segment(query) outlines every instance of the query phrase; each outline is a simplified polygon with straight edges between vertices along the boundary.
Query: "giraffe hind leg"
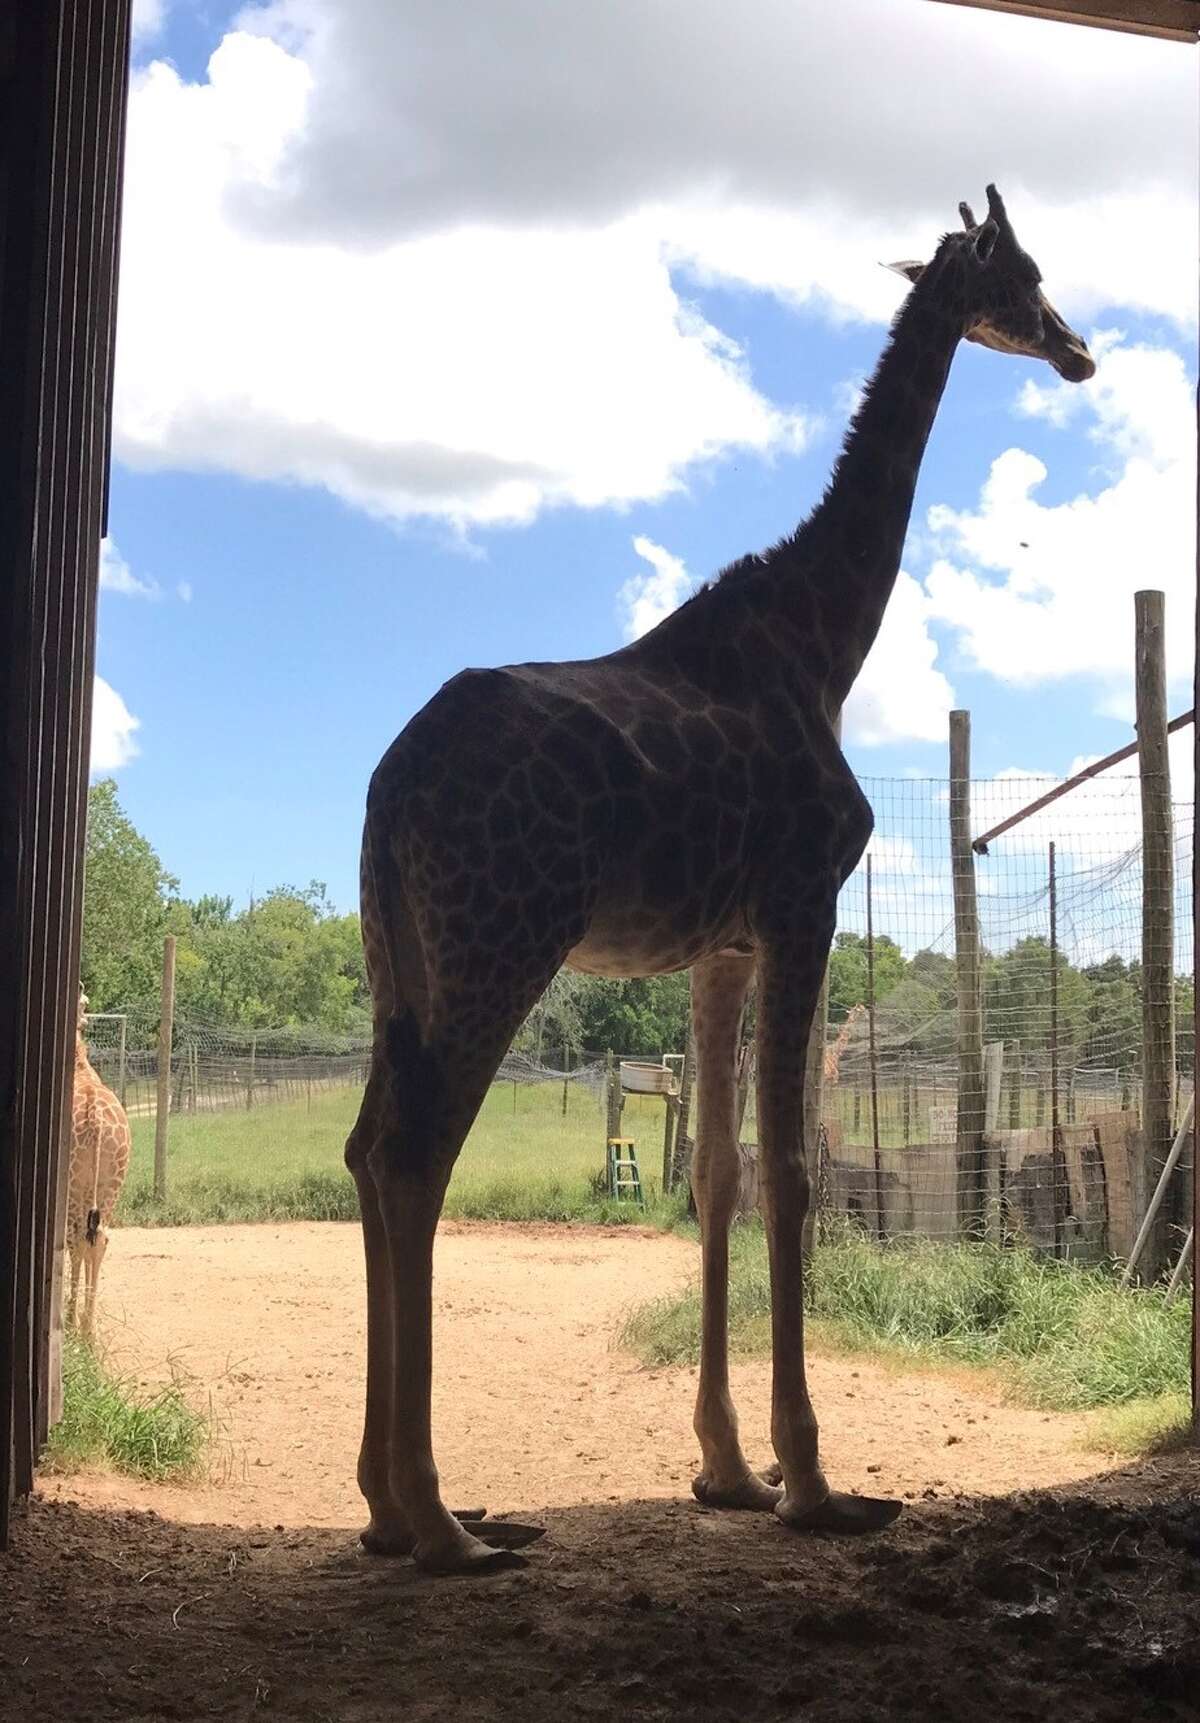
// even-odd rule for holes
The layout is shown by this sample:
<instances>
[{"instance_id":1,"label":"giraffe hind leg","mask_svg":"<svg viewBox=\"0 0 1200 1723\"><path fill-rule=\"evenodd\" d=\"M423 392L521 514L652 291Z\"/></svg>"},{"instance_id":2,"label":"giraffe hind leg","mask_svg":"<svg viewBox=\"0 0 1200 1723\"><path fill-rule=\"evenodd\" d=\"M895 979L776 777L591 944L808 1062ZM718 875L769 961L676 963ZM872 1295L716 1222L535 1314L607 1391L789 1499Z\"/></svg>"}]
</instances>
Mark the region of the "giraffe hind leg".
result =
<instances>
[{"instance_id":1,"label":"giraffe hind leg","mask_svg":"<svg viewBox=\"0 0 1200 1723\"><path fill-rule=\"evenodd\" d=\"M86 1290L84 1314L81 1332L85 1339L91 1340L94 1332L95 1314L100 1268L108 1247L108 1233L97 1221L97 1227L89 1242L85 1243L84 1260L86 1280Z\"/></svg>"}]
</instances>

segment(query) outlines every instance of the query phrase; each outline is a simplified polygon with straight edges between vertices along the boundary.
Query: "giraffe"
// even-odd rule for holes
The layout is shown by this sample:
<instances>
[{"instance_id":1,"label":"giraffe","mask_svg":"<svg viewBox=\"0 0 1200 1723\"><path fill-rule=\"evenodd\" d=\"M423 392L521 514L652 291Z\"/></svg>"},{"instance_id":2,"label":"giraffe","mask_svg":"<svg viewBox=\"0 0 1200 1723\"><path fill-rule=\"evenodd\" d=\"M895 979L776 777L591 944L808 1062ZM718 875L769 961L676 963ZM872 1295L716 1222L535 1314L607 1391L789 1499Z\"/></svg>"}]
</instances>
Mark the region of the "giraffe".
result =
<instances>
[{"instance_id":1,"label":"giraffe","mask_svg":"<svg viewBox=\"0 0 1200 1723\"><path fill-rule=\"evenodd\" d=\"M823 1056L823 1078L826 1083L835 1084L839 1081L840 1063L854 1025L866 1012L866 1006L857 1002L850 1010L833 1043L825 1048Z\"/></svg>"},{"instance_id":2,"label":"giraffe","mask_svg":"<svg viewBox=\"0 0 1200 1723\"><path fill-rule=\"evenodd\" d=\"M359 1191L366 1261L368 1386L357 1478L371 1514L362 1545L444 1574L515 1565L541 1530L444 1508L431 1444L432 1246L446 1186L459 1149L513 1034L560 966L617 978L691 969L700 1126L693 1173L701 1224L702 1345L694 1423L702 1458L693 1493L705 1504L768 1511L795 1531L865 1532L890 1524L902 1504L832 1491L823 1474L805 1371L801 1239L811 1184L802 1132L805 1051L833 934L837 893L867 844L873 817L835 735L844 700L876 635L897 574L921 459L959 340L1048 361L1063 378L1082 383L1095 369L1087 348L1043 296L1038 268L1019 245L998 192L991 186L982 222L961 204L962 229L943 236L930 262L893 265L912 283L821 500L804 524L769 551L739 560L638 641L594 660L467 670L446 683L390 746L370 780L363 841L362 922L374 1017L371 1071L345 1156ZM740 1445L727 1368L728 1230L738 1186L735 1065L741 1011L753 978L758 988L757 1051L764 1211L772 1293L772 1439L779 1483L752 1470Z\"/></svg>"},{"instance_id":3,"label":"giraffe","mask_svg":"<svg viewBox=\"0 0 1200 1723\"><path fill-rule=\"evenodd\" d=\"M89 1061L84 1036L88 998L81 991L78 1010L68 1182L66 1234L72 1269L67 1324L75 1325L80 1270L85 1269L86 1293L80 1332L89 1339L93 1333L99 1272L108 1244L107 1230L129 1166L131 1150L130 1128L124 1108L115 1094L104 1085Z\"/></svg>"}]
</instances>

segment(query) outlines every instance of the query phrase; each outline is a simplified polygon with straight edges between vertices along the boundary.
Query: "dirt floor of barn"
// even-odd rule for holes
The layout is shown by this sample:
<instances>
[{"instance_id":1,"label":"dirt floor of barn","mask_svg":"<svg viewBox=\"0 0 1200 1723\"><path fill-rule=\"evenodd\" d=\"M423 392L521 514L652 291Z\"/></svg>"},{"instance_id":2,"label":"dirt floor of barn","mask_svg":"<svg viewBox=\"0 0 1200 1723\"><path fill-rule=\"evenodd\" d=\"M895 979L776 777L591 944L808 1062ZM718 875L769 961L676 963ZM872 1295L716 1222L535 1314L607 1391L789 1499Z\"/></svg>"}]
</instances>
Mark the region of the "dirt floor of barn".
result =
<instances>
[{"instance_id":1,"label":"dirt floor of barn","mask_svg":"<svg viewBox=\"0 0 1200 1723\"><path fill-rule=\"evenodd\" d=\"M828 1468L842 1486L906 1497L905 1517L889 1534L859 1543L794 1537L768 1517L712 1513L690 1501L692 1371L642 1369L610 1344L615 1323L633 1301L674 1287L695 1269L694 1246L640 1230L447 1227L438 1247L438 1439L447 1491L548 1525L525 1570L476 1581L437 1581L357 1553L353 1467L361 1400L361 1266L356 1228L303 1226L118 1233L105 1267L103 1328L114 1363L154 1382L172 1359L211 1395L221 1430L209 1479L189 1489L140 1485L98 1474L52 1481L17 1514L12 1551L0 1560L0 1713L6 1720L195 1718L378 1719L636 1717L871 1719L890 1717L1112 1719L1194 1717L1200 1688L1200 1456L1191 1452L1122 1466L1078 1448L1079 1422L1012 1408L977 1380L899 1374L845 1359L817 1358L812 1373ZM759 1361L733 1370L747 1451L765 1458L769 1374Z\"/></svg>"}]
</instances>

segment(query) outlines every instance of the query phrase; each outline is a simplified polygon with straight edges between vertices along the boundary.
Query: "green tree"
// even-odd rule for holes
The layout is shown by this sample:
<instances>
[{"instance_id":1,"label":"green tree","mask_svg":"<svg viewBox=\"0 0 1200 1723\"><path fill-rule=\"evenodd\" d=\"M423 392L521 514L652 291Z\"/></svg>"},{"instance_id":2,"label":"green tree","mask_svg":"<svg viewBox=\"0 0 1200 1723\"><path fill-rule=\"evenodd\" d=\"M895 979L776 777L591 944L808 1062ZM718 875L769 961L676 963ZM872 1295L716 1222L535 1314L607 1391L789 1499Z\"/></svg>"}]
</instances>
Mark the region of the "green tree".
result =
<instances>
[{"instance_id":1,"label":"green tree","mask_svg":"<svg viewBox=\"0 0 1200 1723\"><path fill-rule=\"evenodd\" d=\"M589 979L577 972L564 968L558 972L520 1030L514 1042L516 1049L540 1060L551 1049L557 1054L566 1049L577 1055L584 1043L581 1004Z\"/></svg>"},{"instance_id":2,"label":"green tree","mask_svg":"<svg viewBox=\"0 0 1200 1723\"><path fill-rule=\"evenodd\" d=\"M665 1051L682 1051L687 1029L689 1002L689 983L686 971L675 974L631 980L620 980L591 976L580 977L579 1002L581 1044L590 1051L610 1050L628 1055L654 1057Z\"/></svg>"},{"instance_id":3,"label":"green tree","mask_svg":"<svg viewBox=\"0 0 1200 1723\"><path fill-rule=\"evenodd\" d=\"M1140 965L1131 965L1115 953L1100 963L1086 967L1081 972L1088 986L1086 1034L1081 1053L1082 1059L1097 1065L1135 1066L1139 1062L1141 1039L1141 982Z\"/></svg>"},{"instance_id":4,"label":"green tree","mask_svg":"<svg viewBox=\"0 0 1200 1723\"><path fill-rule=\"evenodd\" d=\"M836 935L829 963L829 1013L832 1021L841 1022L856 1004L866 1004L868 992L868 966L866 935L843 930ZM906 975L907 964L900 947L888 935L876 935L874 941L875 996L877 1002L884 1000Z\"/></svg>"},{"instance_id":5,"label":"green tree","mask_svg":"<svg viewBox=\"0 0 1200 1723\"><path fill-rule=\"evenodd\" d=\"M180 963L177 990L182 1009L197 1016L253 1027L314 1025L340 1032L358 1031L369 1024L369 1003L358 916L336 914L320 881L305 888L280 886L236 916L228 899L203 898L188 907L190 914L185 937L186 959Z\"/></svg>"},{"instance_id":6,"label":"green tree","mask_svg":"<svg viewBox=\"0 0 1200 1723\"><path fill-rule=\"evenodd\" d=\"M944 1009L955 1008L957 1001L957 974L955 961L952 957L926 948L916 953L908 967L909 975L933 993L939 1006Z\"/></svg>"},{"instance_id":7,"label":"green tree","mask_svg":"<svg viewBox=\"0 0 1200 1723\"><path fill-rule=\"evenodd\" d=\"M1017 942L1008 952L984 960L984 1002L985 1036L988 1040L1019 1041L1026 1051L1048 1052L1051 1038L1051 951L1047 938L1032 935ZM1058 1041L1061 1058L1077 1059L1088 1035L1089 982L1059 954L1057 959Z\"/></svg>"},{"instance_id":8,"label":"green tree","mask_svg":"<svg viewBox=\"0 0 1200 1723\"><path fill-rule=\"evenodd\" d=\"M139 833L120 807L115 781L104 779L89 788L85 860L81 977L92 1010L97 1011L149 1002L157 996L161 984L162 948L171 902L179 886L147 839Z\"/></svg>"}]
</instances>

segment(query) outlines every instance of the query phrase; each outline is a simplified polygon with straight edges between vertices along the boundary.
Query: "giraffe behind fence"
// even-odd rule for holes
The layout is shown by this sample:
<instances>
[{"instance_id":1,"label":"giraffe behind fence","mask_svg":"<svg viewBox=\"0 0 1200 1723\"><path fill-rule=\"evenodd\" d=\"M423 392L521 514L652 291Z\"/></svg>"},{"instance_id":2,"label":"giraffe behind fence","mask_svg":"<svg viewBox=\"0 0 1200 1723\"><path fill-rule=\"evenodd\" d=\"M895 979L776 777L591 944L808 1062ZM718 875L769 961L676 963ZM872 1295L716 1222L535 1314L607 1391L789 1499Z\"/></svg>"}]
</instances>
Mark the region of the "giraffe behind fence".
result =
<instances>
[{"instance_id":1,"label":"giraffe behind fence","mask_svg":"<svg viewBox=\"0 0 1200 1723\"><path fill-rule=\"evenodd\" d=\"M131 1151L130 1126L124 1109L116 1095L103 1083L89 1061L84 1035L87 997L80 992L73 1088L66 1231L71 1273L67 1325L75 1326L81 1269L85 1277L85 1300L80 1332L89 1339L93 1333L99 1272L108 1244L107 1231L128 1169Z\"/></svg>"}]
</instances>

